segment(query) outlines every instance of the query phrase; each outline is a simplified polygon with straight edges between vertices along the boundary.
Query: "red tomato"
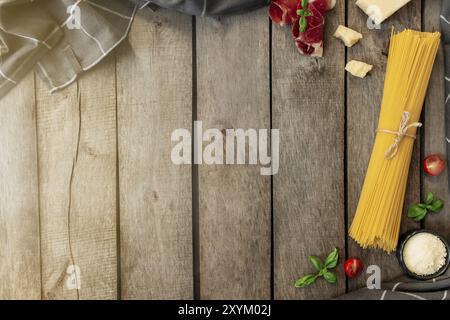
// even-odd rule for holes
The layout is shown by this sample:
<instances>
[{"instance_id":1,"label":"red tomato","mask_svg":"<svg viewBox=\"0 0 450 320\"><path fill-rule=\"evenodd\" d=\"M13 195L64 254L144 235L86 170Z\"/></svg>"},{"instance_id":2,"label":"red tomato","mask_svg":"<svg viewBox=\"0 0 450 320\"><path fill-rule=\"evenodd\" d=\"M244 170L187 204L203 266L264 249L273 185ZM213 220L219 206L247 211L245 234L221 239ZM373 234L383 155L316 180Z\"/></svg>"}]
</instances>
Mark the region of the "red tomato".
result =
<instances>
[{"instance_id":1,"label":"red tomato","mask_svg":"<svg viewBox=\"0 0 450 320\"><path fill-rule=\"evenodd\" d=\"M361 272L363 268L363 264L361 260L357 258L348 258L344 263L344 271L348 278L354 278L358 276Z\"/></svg>"},{"instance_id":2,"label":"red tomato","mask_svg":"<svg viewBox=\"0 0 450 320\"><path fill-rule=\"evenodd\" d=\"M431 155L427 157L426 157L423 164L424 170L426 173L432 176L439 176L445 169L445 161L438 155Z\"/></svg>"}]
</instances>

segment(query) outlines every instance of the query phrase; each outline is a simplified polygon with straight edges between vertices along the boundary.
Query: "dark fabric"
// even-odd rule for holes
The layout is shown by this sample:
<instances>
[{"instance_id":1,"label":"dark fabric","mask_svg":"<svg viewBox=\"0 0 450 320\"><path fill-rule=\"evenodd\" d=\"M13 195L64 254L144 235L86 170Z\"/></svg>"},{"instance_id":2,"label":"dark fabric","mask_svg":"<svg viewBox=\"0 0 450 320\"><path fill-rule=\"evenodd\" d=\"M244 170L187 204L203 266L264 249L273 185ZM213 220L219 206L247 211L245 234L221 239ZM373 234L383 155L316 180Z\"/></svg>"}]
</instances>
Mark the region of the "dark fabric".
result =
<instances>
[{"instance_id":1,"label":"dark fabric","mask_svg":"<svg viewBox=\"0 0 450 320\"><path fill-rule=\"evenodd\" d=\"M172 9L191 15L200 16L215 16L231 14L244 12L265 6L269 4L271 0L154 0L150 1L140 0L133 0L141 7L149 5L156 5L163 8Z\"/></svg>"},{"instance_id":2,"label":"dark fabric","mask_svg":"<svg viewBox=\"0 0 450 320\"><path fill-rule=\"evenodd\" d=\"M423 281L415 280L404 276L392 282L382 284L380 289L373 289L363 288L339 297L335 300L450 300L449 289L450 291L450 273L448 272L444 275L433 280Z\"/></svg>"}]
</instances>

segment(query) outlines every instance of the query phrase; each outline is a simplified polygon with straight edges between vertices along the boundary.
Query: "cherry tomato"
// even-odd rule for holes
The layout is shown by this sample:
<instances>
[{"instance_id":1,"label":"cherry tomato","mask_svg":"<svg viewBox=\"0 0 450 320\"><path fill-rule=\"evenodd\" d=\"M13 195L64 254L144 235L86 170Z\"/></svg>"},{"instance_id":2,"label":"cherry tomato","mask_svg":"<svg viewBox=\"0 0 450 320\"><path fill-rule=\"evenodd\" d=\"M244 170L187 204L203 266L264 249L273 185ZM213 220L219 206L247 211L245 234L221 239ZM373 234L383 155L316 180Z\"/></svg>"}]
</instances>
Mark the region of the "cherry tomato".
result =
<instances>
[{"instance_id":1,"label":"cherry tomato","mask_svg":"<svg viewBox=\"0 0 450 320\"><path fill-rule=\"evenodd\" d=\"M361 272L363 268L363 264L361 260L357 258L348 258L344 263L344 271L348 278L352 279L353 278L357 277Z\"/></svg>"},{"instance_id":2,"label":"cherry tomato","mask_svg":"<svg viewBox=\"0 0 450 320\"><path fill-rule=\"evenodd\" d=\"M439 176L445 169L445 161L438 155L431 155L426 157L423 164L424 170L428 175L435 176Z\"/></svg>"}]
</instances>

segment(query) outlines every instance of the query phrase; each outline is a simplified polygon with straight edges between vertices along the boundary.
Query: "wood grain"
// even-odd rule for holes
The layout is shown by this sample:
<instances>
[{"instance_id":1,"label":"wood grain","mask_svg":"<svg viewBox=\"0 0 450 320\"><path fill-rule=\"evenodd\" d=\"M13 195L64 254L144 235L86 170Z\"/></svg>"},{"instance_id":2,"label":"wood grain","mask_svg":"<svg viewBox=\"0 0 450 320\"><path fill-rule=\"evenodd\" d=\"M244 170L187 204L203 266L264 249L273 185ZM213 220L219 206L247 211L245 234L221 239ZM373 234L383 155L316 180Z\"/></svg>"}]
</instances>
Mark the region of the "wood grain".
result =
<instances>
[{"instance_id":1,"label":"wood grain","mask_svg":"<svg viewBox=\"0 0 450 320\"><path fill-rule=\"evenodd\" d=\"M38 94L39 169L41 217L41 225L43 284L44 299L117 299L117 256L116 221L117 217L116 194L116 107L115 84L115 57L109 57L106 61L100 64L94 72L87 73L79 82L58 93L51 95L47 93L48 88L40 80ZM68 265L77 265L80 269L80 290L70 289L67 285L69 275L67 271Z\"/></svg>"},{"instance_id":2,"label":"wood grain","mask_svg":"<svg viewBox=\"0 0 450 320\"><path fill-rule=\"evenodd\" d=\"M190 130L192 115L192 17L162 10L155 12L144 11L136 18L129 39L129 43L119 48L117 69L120 202L121 280L122 299L189 299L193 297L192 218L192 188L191 165L174 165L171 160L171 134L174 129L183 128Z\"/></svg>"},{"instance_id":3,"label":"wood grain","mask_svg":"<svg viewBox=\"0 0 450 320\"><path fill-rule=\"evenodd\" d=\"M204 165L199 166L200 267L200 298L205 299L270 299L270 177L260 175L260 167L256 165ZM216 128L221 130L241 128L245 129L270 129L269 43L268 39L269 23L265 9L247 14L224 18L219 20L205 19L197 19L198 103L198 120L203 121L203 129Z\"/></svg>"},{"instance_id":4,"label":"wood grain","mask_svg":"<svg viewBox=\"0 0 450 320\"><path fill-rule=\"evenodd\" d=\"M345 116L344 93L344 47L331 37L338 24L344 24L344 2L338 1L336 7L326 15L324 58L314 58L302 56L297 52L289 29L273 26L272 62L273 110L273 126L280 129L280 173L274 177L274 265L275 299L299 299L330 298L345 292L345 279L339 267L336 271L338 276L337 285L331 285L321 279L313 286L303 289L294 289L294 282L302 276L314 271L308 260L308 255L315 255L323 259L337 246L342 257L345 253L344 220L344 131Z\"/></svg>"},{"instance_id":5,"label":"wood grain","mask_svg":"<svg viewBox=\"0 0 450 320\"><path fill-rule=\"evenodd\" d=\"M364 79L360 79L347 74L347 135L348 139L347 164L348 196L348 226L350 226L355 213L371 153L378 121L384 82L389 37L392 24L397 31L408 27L420 30L421 22L421 0L414 0L396 13L382 24L380 30L370 30L367 26L367 16L358 8L354 5L354 1L348 0L348 26L353 29L363 34L363 39L356 45L348 50L348 61L355 59L374 65L374 67L370 74ZM394 255L389 255L377 250L362 250L352 239L348 237L348 255L360 257L364 262L366 267L373 264L380 266L382 281L391 280L402 273ZM405 204L420 200L420 171L419 167L420 157L420 138L418 138L414 148L409 177ZM352 290L365 285L366 276L364 275L353 281L349 282L349 289ZM406 230L415 226L407 217L405 213L402 223L402 230Z\"/></svg>"},{"instance_id":6,"label":"wood grain","mask_svg":"<svg viewBox=\"0 0 450 320\"><path fill-rule=\"evenodd\" d=\"M445 99L444 80L444 55L441 47L437 56L429 85L427 98L425 104L425 123L424 156L432 154L440 154L446 161L445 115L444 103ZM438 177L432 177L423 173L423 189L422 196L425 197L428 192L432 192L438 197L444 200L446 207L442 212L436 215L428 215L425 221L425 227L429 229L434 230L449 238L450 236L450 229L448 228L450 221L450 212L449 208L450 200L447 171L442 174ZM440 28L440 19L441 1L426 1L424 4L424 17L428 17L424 21L424 29L427 31L438 31Z\"/></svg>"},{"instance_id":7,"label":"wood grain","mask_svg":"<svg viewBox=\"0 0 450 320\"><path fill-rule=\"evenodd\" d=\"M41 295L39 231L37 154L36 141L35 94L33 75L31 73L5 97L0 102L1 115L0 120L0 257L0 299L39 299Z\"/></svg>"}]
</instances>

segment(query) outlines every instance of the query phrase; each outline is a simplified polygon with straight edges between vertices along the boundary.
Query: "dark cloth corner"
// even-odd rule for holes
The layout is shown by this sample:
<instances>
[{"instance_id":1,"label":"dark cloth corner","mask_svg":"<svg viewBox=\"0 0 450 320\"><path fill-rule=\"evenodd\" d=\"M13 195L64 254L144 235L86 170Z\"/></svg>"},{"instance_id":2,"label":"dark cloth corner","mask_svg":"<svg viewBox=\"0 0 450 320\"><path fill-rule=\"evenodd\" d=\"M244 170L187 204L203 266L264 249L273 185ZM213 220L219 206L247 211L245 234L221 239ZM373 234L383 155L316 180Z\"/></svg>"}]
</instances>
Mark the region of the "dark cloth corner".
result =
<instances>
[{"instance_id":1,"label":"dark cloth corner","mask_svg":"<svg viewBox=\"0 0 450 320\"><path fill-rule=\"evenodd\" d=\"M245 12L265 6L269 4L271 0L196 0L154 0L150 1L140 0L132 0L140 6L141 8L149 5L152 6L156 5L163 8L172 9L191 15L200 16L215 16L232 14Z\"/></svg>"}]
</instances>

